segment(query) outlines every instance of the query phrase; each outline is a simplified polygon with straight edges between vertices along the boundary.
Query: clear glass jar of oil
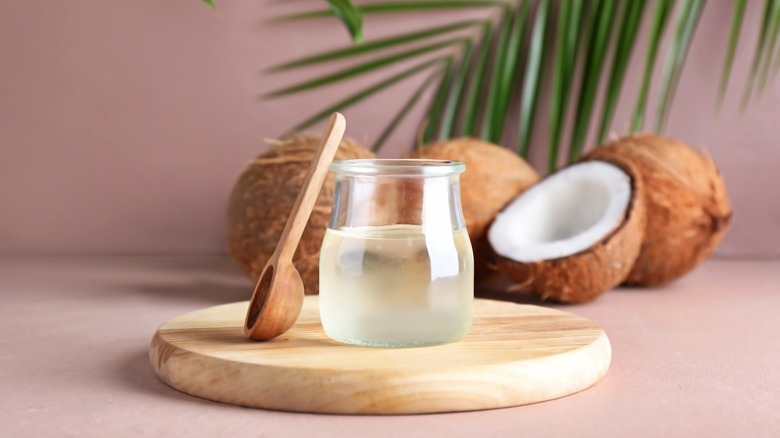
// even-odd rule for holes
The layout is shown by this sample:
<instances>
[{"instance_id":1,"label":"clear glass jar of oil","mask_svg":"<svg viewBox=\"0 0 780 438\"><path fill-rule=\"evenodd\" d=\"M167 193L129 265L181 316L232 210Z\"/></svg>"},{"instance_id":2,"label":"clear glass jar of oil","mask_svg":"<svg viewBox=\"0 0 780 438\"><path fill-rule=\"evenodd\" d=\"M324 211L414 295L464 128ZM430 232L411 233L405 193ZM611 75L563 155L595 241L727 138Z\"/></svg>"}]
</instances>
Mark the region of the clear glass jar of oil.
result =
<instances>
[{"instance_id":1,"label":"clear glass jar of oil","mask_svg":"<svg viewBox=\"0 0 780 438\"><path fill-rule=\"evenodd\" d=\"M333 209L320 254L320 311L323 328L331 338L343 342L362 345L396 347L432 345L456 341L464 336L471 325L474 283L473 256L461 209L459 179L466 166L459 162L428 160L377 160L337 160L330 168L337 174Z\"/></svg>"}]
</instances>

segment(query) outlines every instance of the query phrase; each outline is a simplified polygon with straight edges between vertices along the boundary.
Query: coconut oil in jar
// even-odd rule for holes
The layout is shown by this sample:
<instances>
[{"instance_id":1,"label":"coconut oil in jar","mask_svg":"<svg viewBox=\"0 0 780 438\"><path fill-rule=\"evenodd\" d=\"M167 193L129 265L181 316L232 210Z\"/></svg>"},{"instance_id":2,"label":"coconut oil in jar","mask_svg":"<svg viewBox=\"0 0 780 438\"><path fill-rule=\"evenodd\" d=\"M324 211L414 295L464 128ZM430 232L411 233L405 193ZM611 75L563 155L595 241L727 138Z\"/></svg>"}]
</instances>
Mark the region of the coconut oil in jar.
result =
<instances>
[{"instance_id":1,"label":"coconut oil in jar","mask_svg":"<svg viewBox=\"0 0 780 438\"><path fill-rule=\"evenodd\" d=\"M465 168L464 163L429 160L377 160L336 161L330 168L336 173L334 205L320 252L320 314L323 327L328 336L341 342L371 346L396 347L433 345L456 341L465 336L471 326L474 282L473 254L460 207L459 175Z\"/></svg>"},{"instance_id":2,"label":"coconut oil in jar","mask_svg":"<svg viewBox=\"0 0 780 438\"><path fill-rule=\"evenodd\" d=\"M335 230L327 229L321 252L320 280L322 324L329 336L342 342L383 346L404 346L437 344L455 341L463 337L471 326L473 293L473 263L470 241L465 230L427 237L418 225L391 225L385 226Z\"/></svg>"}]
</instances>

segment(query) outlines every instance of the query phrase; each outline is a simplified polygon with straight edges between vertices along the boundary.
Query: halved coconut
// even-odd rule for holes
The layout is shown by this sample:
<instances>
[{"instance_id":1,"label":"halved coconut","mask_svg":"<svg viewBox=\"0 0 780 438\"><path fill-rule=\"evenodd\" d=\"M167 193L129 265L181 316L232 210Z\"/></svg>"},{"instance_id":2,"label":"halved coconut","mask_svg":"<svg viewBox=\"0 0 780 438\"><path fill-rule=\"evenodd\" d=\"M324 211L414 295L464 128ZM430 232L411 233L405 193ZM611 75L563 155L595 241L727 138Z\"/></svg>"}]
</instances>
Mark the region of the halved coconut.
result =
<instances>
[{"instance_id":1,"label":"halved coconut","mask_svg":"<svg viewBox=\"0 0 780 438\"><path fill-rule=\"evenodd\" d=\"M622 282L630 271L639 253L645 221L644 205L640 196L641 184L632 167L593 161L572 165L546 178L517 197L495 220L488 231L488 239L496 255L496 267L517 283L516 289L532 293L546 299L572 303L589 301Z\"/></svg>"}]
</instances>

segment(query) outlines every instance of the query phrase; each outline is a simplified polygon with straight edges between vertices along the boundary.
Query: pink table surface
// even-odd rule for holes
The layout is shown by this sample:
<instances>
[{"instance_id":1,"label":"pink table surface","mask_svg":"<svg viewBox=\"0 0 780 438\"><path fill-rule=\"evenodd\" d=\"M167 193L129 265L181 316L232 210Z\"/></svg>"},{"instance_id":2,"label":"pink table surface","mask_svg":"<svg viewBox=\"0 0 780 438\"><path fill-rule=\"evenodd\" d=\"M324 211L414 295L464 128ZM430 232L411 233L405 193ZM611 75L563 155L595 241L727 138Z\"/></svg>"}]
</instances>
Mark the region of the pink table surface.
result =
<instances>
[{"instance_id":1,"label":"pink table surface","mask_svg":"<svg viewBox=\"0 0 780 438\"><path fill-rule=\"evenodd\" d=\"M400 437L463 436L680 436L780 436L780 276L780 261L711 261L681 281L660 290L627 289L614 291L589 304L564 308L601 323L613 344L613 365L603 381L588 390L565 398L533 405L480 412L392 417L313 415L256 410L209 402L180 393L159 382L149 365L147 347L156 327L170 317L203 307L247 299L252 287L247 280L224 258L110 257L95 259L0 259L0 437L79 436L334 436L343 437L396 436Z\"/></svg>"}]
</instances>

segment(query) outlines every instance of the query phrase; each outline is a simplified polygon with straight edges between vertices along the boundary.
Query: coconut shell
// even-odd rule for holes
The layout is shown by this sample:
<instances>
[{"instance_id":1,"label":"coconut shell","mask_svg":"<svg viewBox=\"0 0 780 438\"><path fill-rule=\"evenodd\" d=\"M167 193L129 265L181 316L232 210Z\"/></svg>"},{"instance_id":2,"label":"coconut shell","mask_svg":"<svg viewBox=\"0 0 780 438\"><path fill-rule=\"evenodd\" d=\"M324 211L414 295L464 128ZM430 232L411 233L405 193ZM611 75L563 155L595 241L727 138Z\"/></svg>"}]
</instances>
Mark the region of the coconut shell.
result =
<instances>
[{"instance_id":1,"label":"coconut shell","mask_svg":"<svg viewBox=\"0 0 780 438\"><path fill-rule=\"evenodd\" d=\"M591 152L584 158L617 163L629 164L635 167L645 187L645 202L647 210L647 224L640 254L625 283L629 285L650 286L665 284L678 278L690 271L711 255L723 237L731 222L732 212L724 181L710 157L679 141L651 134L641 134L623 138Z\"/></svg>"},{"instance_id":2,"label":"coconut shell","mask_svg":"<svg viewBox=\"0 0 780 438\"><path fill-rule=\"evenodd\" d=\"M305 178L320 141L320 136L301 135L276 144L252 161L239 177L229 198L227 213L227 249L236 264L255 281L275 249ZM333 174L329 174L324 183L293 260L303 280L306 294L317 294L319 285L319 251L330 216L335 182ZM335 156L336 160L375 157L372 153L356 142L345 138Z\"/></svg>"},{"instance_id":3,"label":"coconut shell","mask_svg":"<svg viewBox=\"0 0 780 438\"><path fill-rule=\"evenodd\" d=\"M539 175L525 160L509 149L494 144L471 138L459 138L425 146L411 155L415 158L463 161L466 165L466 170L461 176L461 188L462 208L467 229L472 245L475 258L476 276L478 280L484 278L489 272L488 268L491 249L486 237L486 232L489 225L501 210L527 188L540 180Z\"/></svg>"},{"instance_id":4,"label":"coconut shell","mask_svg":"<svg viewBox=\"0 0 780 438\"><path fill-rule=\"evenodd\" d=\"M588 249L570 256L555 259L525 263L512 260L493 253L494 263L497 268L516 283L509 290L530 293L543 299L566 303L581 303L590 301L623 282L629 273L640 251L646 219L645 208L642 195L643 189L642 181L636 175L636 171L629 165L616 164L631 177L632 195L622 223L615 227L612 232Z\"/></svg>"}]
</instances>

